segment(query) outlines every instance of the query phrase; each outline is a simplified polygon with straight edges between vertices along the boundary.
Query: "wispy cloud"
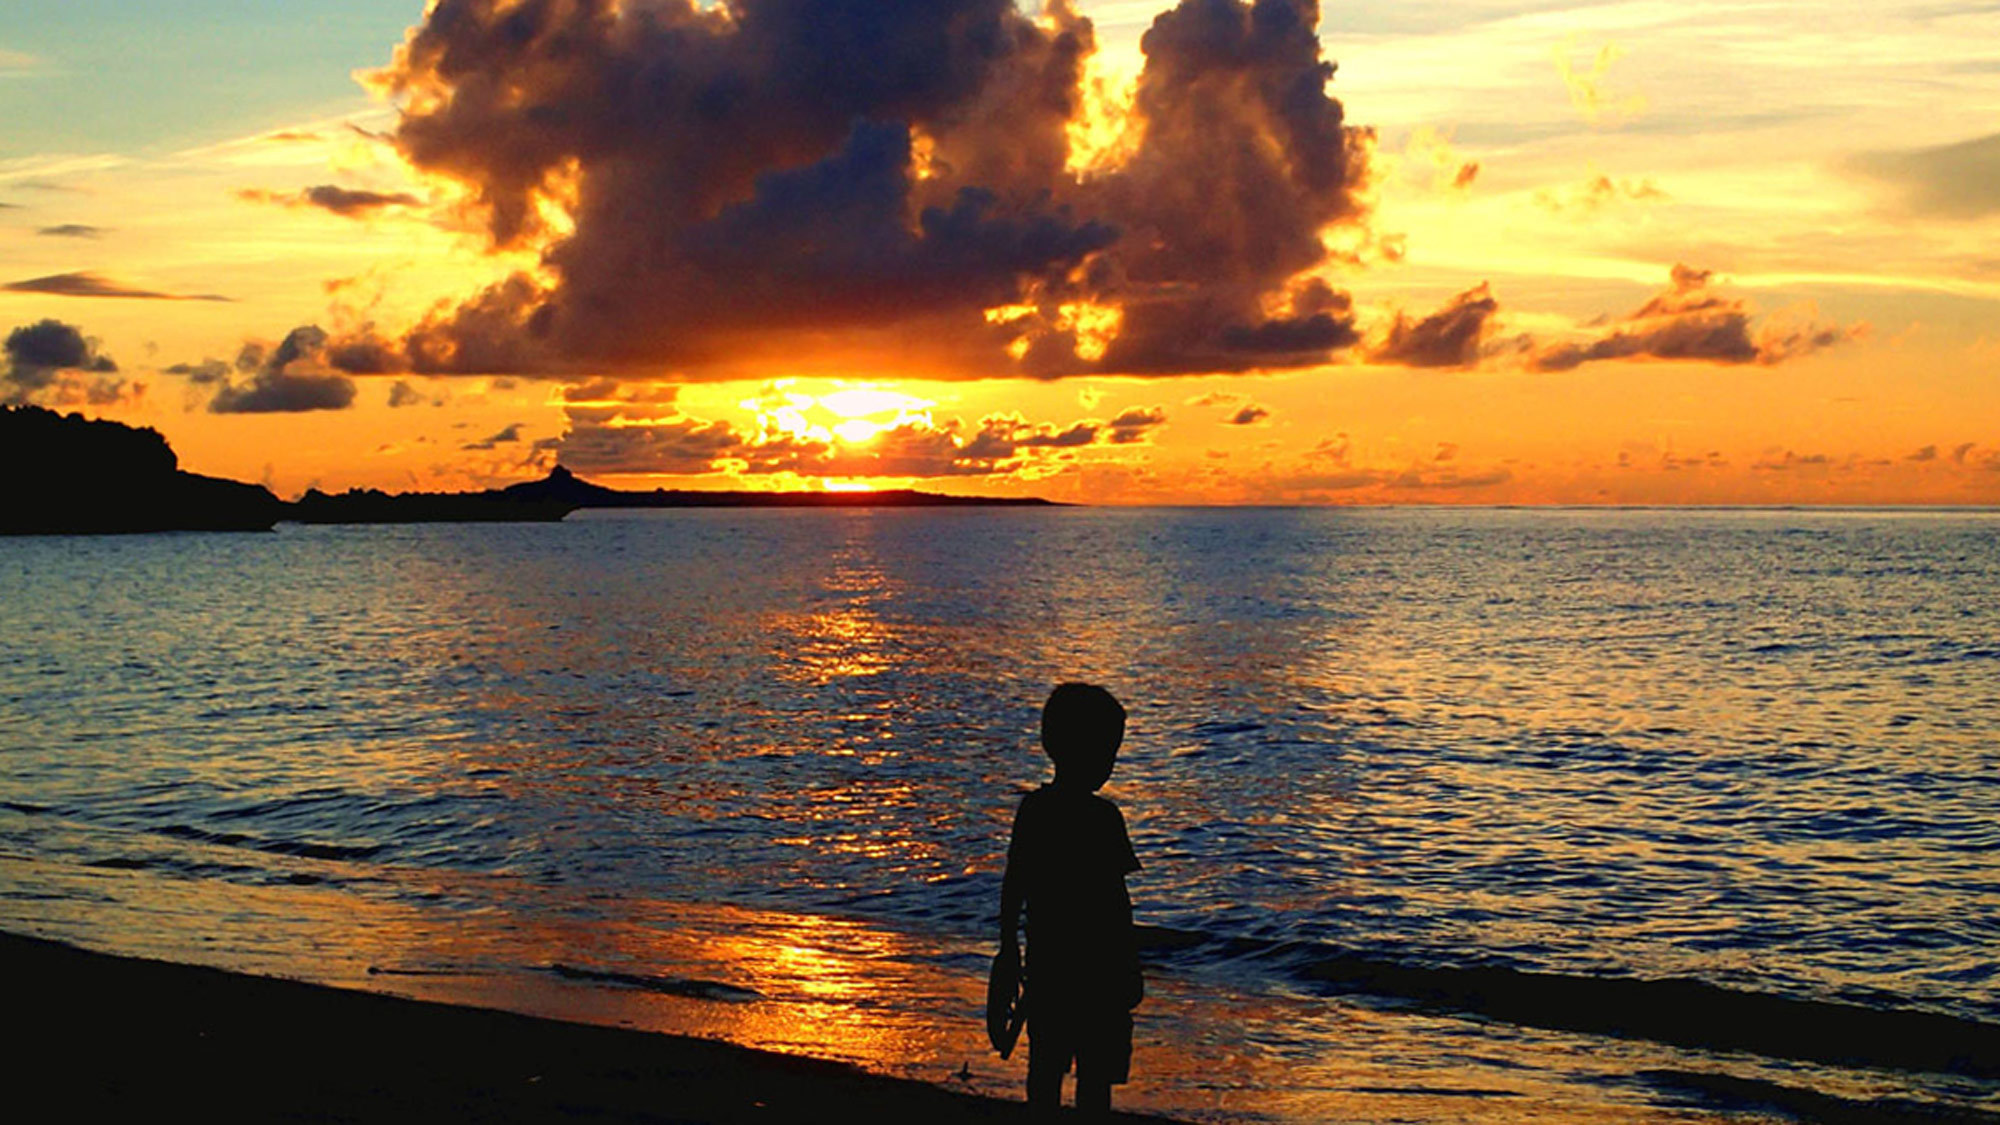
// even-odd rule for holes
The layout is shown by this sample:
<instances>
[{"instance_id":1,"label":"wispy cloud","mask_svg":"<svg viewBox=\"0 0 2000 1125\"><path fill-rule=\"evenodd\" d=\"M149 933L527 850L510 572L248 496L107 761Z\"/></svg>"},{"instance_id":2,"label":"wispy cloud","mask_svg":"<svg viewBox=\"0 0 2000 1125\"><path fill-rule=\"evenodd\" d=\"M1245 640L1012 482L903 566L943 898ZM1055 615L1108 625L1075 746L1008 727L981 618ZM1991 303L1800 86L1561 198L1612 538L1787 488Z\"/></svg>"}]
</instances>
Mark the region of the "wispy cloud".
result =
<instances>
[{"instance_id":1,"label":"wispy cloud","mask_svg":"<svg viewBox=\"0 0 2000 1125\"><path fill-rule=\"evenodd\" d=\"M1598 50L1588 71L1579 71L1572 60L1578 40L1572 35L1556 47L1553 54L1557 71L1568 91L1572 104L1587 122L1593 125L1617 125L1641 115L1647 107L1647 98L1635 93L1617 93L1608 88L1605 81L1612 65L1624 52L1616 43L1606 43Z\"/></svg>"},{"instance_id":2,"label":"wispy cloud","mask_svg":"<svg viewBox=\"0 0 2000 1125\"><path fill-rule=\"evenodd\" d=\"M181 295L143 289L121 283L91 272L73 272L18 281L0 285L0 290L23 293L35 293L68 297L227 302L233 298L213 294Z\"/></svg>"},{"instance_id":3,"label":"wispy cloud","mask_svg":"<svg viewBox=\"0 0 2000 1125\"><path fill-rule=\"evenodd\" d=\"M2000 213L2000 132L1950 144L1896 151L1874 152L1851 159L1850 167L1895 189L1900 207L1910 214L1965 221Z\"/></svg>"},{"instance_id":4,"label":"wispy cloud","mask_svg":"<svg viewBox=\"0 0 2000 1125\"><path fill-rule=\"evenodd\" d=\"M243 189L236 192L237 198L256 203L272 203L293 207L316 208L345 217L365 217L391 209L418 207L423 201L409 192L381 192L330 185L318 185L293 193L275 192L262 189Z\"/></svg>"}]
</instances>

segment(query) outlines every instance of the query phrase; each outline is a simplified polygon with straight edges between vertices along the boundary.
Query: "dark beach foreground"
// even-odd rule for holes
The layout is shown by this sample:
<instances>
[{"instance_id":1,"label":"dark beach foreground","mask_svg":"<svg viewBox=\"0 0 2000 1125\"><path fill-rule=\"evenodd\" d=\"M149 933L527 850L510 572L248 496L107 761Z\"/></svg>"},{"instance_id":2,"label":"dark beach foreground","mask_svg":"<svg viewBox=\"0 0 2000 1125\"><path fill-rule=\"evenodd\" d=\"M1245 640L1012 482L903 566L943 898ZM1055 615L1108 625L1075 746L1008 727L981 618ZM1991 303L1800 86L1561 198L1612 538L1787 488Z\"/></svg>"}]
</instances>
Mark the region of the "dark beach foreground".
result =
<instances>
[{"instance_id":1,"label":"dark beach foreground","mask_svg":"<svg viewBox=\"0 0 2000 1125\"><path fill-rule=\"evenodd\" d=\"M1025 1106L862 1072L841 1064L747 1049L706 1040L592 1026L233 974L211 969L103 955L35 939L0 934L0 964L6 968L10 1021L19 1036L9 1051L10 1103L43 1105L51 1115L77 1121L141 1114L147 1120L375 1122L623 1122L1026 1121Z\"/></svg>"}]
</instances>

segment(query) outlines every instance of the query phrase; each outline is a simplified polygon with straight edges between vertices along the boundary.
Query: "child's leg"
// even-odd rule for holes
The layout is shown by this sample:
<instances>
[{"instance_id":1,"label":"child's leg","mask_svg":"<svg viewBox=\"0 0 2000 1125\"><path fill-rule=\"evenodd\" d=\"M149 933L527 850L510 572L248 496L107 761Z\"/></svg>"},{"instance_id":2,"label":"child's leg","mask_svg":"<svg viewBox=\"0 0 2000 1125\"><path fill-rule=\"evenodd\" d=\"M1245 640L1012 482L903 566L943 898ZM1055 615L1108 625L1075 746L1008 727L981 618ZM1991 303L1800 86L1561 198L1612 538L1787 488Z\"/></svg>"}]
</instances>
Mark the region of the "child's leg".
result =
<instances>
[{"instance_id":1,"label":"child's leg","mask_svg":"<svg viewBox=\"0 0 2000 1125\"><path fill-rule=\"evenodd\" d=\"M1087 1079L1079 1075L1075 1091L1075 1105L1080 1114L1089 1115L1109 1115L1111 1102L1111 1083L1104 1079L1093 1077Z\"/></svg>"},{"instance_id":2,"label":"child's leg","mask_svg":"<svg viewBox=\"0 0 2000 1125\"><path fill-rule=\"evenodd\" d=\"M1063 1077L1068 1069L1066 1057L1059 1065L1052 1058L1053 1052L1045 1048L1038 1058L1035 1046L1031 1041L1027 1081L1027 1102L1038 1117L1045 1114L1052 1116L1059 1110Z\"/></svg>"},{"instance_id":3,"label":"child's leg","mask_svg":"<svg viewBox=\"0 0 2000 1125\"><path fill-rule=\"evenodd\" d=\"M1027 1101L1035 1117L1053 1117L1060 1109L1063 1073L1050 1070L1037 1071L1031 1067L1027 1082Z\"/></svg>"}]
</instances>

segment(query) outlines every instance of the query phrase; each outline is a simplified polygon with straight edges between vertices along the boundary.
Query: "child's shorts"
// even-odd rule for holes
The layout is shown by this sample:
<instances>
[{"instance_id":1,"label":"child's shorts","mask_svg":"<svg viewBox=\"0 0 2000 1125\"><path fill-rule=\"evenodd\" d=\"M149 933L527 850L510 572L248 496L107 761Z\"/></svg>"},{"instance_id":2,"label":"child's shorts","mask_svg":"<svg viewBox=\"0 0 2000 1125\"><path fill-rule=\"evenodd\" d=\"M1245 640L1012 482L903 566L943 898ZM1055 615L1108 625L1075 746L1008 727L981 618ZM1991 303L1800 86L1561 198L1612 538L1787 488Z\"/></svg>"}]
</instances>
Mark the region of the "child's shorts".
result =
<instances>
[{"instance_id":1,"label":"child's shorts","mask_svg":"<svg viewBox=\"0 0 2000 1125\"><path fill-rule=\"evenodd\" d=\"M1078 1080L1124 1084L1129 1080L1133 1027L1130 1011L1113 1009L1107 1011L1050 1013L1038 1018L1031 1009L1027 1026L1030 1080L1052 1069L1057 1076L1068 1072L1074 1062Z\"/></svg>"}]
</instances>

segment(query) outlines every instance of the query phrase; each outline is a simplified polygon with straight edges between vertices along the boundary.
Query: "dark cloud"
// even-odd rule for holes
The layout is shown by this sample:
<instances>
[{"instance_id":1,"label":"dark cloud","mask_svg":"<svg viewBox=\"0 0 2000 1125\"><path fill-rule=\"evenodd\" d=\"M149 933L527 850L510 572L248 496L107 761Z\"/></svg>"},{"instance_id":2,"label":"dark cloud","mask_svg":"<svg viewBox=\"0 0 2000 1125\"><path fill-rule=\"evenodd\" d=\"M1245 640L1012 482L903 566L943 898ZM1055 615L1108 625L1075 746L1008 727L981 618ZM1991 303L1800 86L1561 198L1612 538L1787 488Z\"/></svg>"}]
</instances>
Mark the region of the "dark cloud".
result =
<instances>
[{"instance_id":1,"label":"dark cloud","mask_svg":"<svg viewBox=\"0 0 2000 1125\"><path fill-rule=\"evenodd\" d=\"M1340 432L1329 438L1323 439L1304 455L1308 461L1324 461L1339 466L1348 466L1352 449L1351 438L1346 432Z\"/></svg>"},{"instance_id":2,"label":"dark cloud","mask_svg":"<svg viewBox=\"0 0 2000 1125\"><path fill-rule=\"evenodd\" d=\"M1083 109L1084 64L1095 48L1092 24L1059 0L1033 20L1008 0L741 0L718 8L675 0L440 0L374 83L400 104L394 144L420 170L459 181L495 249L541 248L546 282L519 275L419 325L393 348L407 370L464 373L670 370L690 378L737 377L775 360L836 353L881 369L962 376L1185 372L1313 365L1355 342L1345 305L1286 298L1289 287L1328 261L1322 230L1359 219L1371 136L1346 126L1315 31L1318 7L1309 0L1186 0L1157 18L1145 36L1131 145L1118 163L1074 173L1067 130ZM552 203L574 222L550 223Z\"/></svg>"},{"instance_id":3,"label":"dark cloud","mask_svg":"<svg viewBox=\"0 0 2000 1125\"><path fill-rule=\"evenodd\" d=\"M1114 444L1129 444L1142 441L1155 429L1167 423L1167 413L1162 407L1129 408L1112 419L1108 425L1108 439Z\"/></svg>"},{"instance_id":4,"label":"dark cloud","mask_svg":"<svg viewBox=\"0 0 2000 1125\"><path fill-rule=\"evenodd\" d=\"M513 423L494 434L479 442L467 443L460 448L465 451L490 451L503 444L513 444L521 442L521 423Z\"/></svg>"},{"instance_id":5,"label":"dark cloud","mask_svg":"<svg viewBox=\"0 0 2000 1125\"><path fill-rule=\"evenodd\" d=\"M1332 352L1352 346L1359 338L1354 326L1351 297L1335 291L1324 281L1314 277L1292 287L1286 312L1254 323L1231 323L1222 329L1219 342L1226 355L1213 364L1215 370L1234 370L1246 367L1280 367L1323 362Z\"/></svg>"},{"instance_id":6,"label":"dark cloud","mask_svg":"<svg viewBox=\"0 0 2000 1125\"><path fill-rule=\"evenodd\" d=\"M714 471L717 459L744 447L746 439L725 422L680 418L665 423L614 427L599 425L577 425L556 444L562 464L582 473L639 473L689 475Z\"/></svg>"},{"instance_id":7,"label":"dark cloud","mask_svg":"<svg viewBox=\"0 0 2000 1125\"><path fill-rule=\"evenodd\" d=\"M82 375L106 375L119 371L116 362L98 351L96 341L85 336L80 328L51 318L13 329L4 342L5 369L0 372L0 404L15 405L38 400L67 404L81 400L100 404L120 398L126 385L123 380L77 378Z\"/></svg>"},{"instance_id":8,"label":"dark cloud","mask_svg":"<svg viewBox=\"0 0 2000 1125\"><path fill-rule=\"evenodd\" d=\"M1834 464L1834 459L1825 453L1799 454L1786 448L1781 451L1768 451L1765 456L1752 464L1753 471L1780 472L1802 469L1822 470Z\"/></svg>"},{"instance_id":9,"label":"dark cloud","mask_svg":"<svg viewBox=\"0 0 2000 1125\"><path fill-rule=\"evenodd\" d=\"M261 189L243 189L235 193L238 198L251 202L280 204L285 206L318 208L344 217L366 217L391 208L421 207L423 201L410 193L387 193L347 188L336 185L317 185L295 193L274 192Z\"/></svg>"},{"instance_id":10,"label":"dark cloud","mask_svg":"<svg viewBox=\"0 0 2000 1125\"><path fill-rule=\"evenodd\" d=\"M2000 212L2000 132L1952 144L1893 152L1872 153L1853 159L1852 168L1898 190L1903 208L1913 214L1950 219L1976 219Z\"/></svg>"},{"instance_id":11,"label":"dark cloud","mask_svg":"<svg viewBox=\"0 0 2000 1125\"><path fill-rule=\"evenodd\" d=\"M83 224L68 223L40 228L37 232L39 236L87 239L98 239L106 232L104 228Z\"/></svg>"},{"instance_id":12,"label":"dark cloud","mask_svg":"<svg viewBox=\"0 0 2000 1125\"><path fill-rule=\"evenodd\" d=\"M391 386L386 404L392 408L402 408L421 404L424 400L424 396L406 380L397 380Z\"/></svg>"},{"instance_id":13,"label":"dark cloud","mask_svg":"<svg viewBox=\"0 0 2000 1125\"><path fill-rule=\"evenodd\" d=\"M228 302L232 298L216 295L178 295L140 289L121 284L91 272L73 272L8 283L0 288L8 291L78 297L211 301Z\"/></svg>"},{"instance_id":14,"label":"dark cloud","mask_svg":"<svg viewBox=\"0 0 2000 1125\"><path fill-rule=\"evenodd\" d=\"M1386 475L1382 482L1386 488L1402 491L1425 490L1454 490L1487 488L1510 481L1514 475L1506 467L1496 467L1476 472L1466 473L1450 468L1432 471L1413 467L1400 473Z\"/></svg>"},{"instance_id":15,"label":"dark cloud","mask_svg":"<svg viewBox=\"0 0 2000 1125\"><path fill-rule=\"evenodd\" d=\"M1938 459L1939 451L1935 443L1920 448L1908 455L1903 459L1915 462L1930 462Z\"/></svg>"},{"instance_id":16,"label":"dark cloud","mask_svg":"<svg viewBox=\"0 0 2000 1125\"><path fill-rule=\"evenodd\" d=\"M1470 366L1480 358L1487 325L1500 306L1486 283L1454 296L1443 309L1414 321L1399 313L1384 340L1373 349L1369 358L1375 362L1421 367L1445 367Z\"/></svg>"},{"instance_id":17,"label":"dark cloud","mask_svg":"<svg viewBox=\"0 0 2000 1125\"><path fill-rule=\"evenodd\" d=\"M391 374L408 370L403 357L394 345L369 331L327 341L323 358L330 367L349 374Z\"/></svg>"},{"instance_id":18,"label":"dark cloud","mask_svg":"<svg viewBox=\"0 0 2000 1125\"><path fill-rule=\"evenodd\" d=\"M1061 428L1046 424L1030 424L1018 414L990 415L983 419L977 433L963 445L957 457L968 462L995 465L1014 459L1022 449L1073 449L1095 444L1107 429L1102 423L1086 420Z\"/></svg>"},{"instance_id":19,"label":"dark cloud","mask_svg":"<svg viewBox=\"0 0 2000 1125\"><path fill-rule=\"evenodd\" d=\"M163 369L168 374L183 376L196 386L208 386L222 384L228 380L231 370L230 365L221 360L210 358L197 363L186 363L176 364Z\"/></svg>"},{"instance_id":20,"label":"dark cloud","mask_svg":"<svg viewBox=\"0 0 2000 1125\"><path fill-rule=\"evenodd\" d=\"M1455 464L1457 447L1451 443L1439 443L1437 453L1427 463L1414 463L1404 469L1359 467L1350 464L1351 442L1344 432L1322 442L1305 455L1306 470L1283 475L1278 482L1284 491L1307 496L1368 490L1380 490L1395 493L1452 492L1491 488L1514 480L1513 471L1504 465L1470 469Z\"/></svg>"},{"instance_id":21,"label":"dark cloud","mask_svg":"<svg viewBox=\"0 0 2000 1125\"><path fill-rule=\"evenodd\" d=\"M245 345L236 362L237 373L249 376L241 382L226 375L207 406L211 413L286 413L347 409L353 405L357 389L350 377L326 368L327 334L316 326L304 326L293 330L273 349L254 342Z\"/></svg>"},{"instance_id":22,"label":"dark cloud","mask_svg":"<svg viewBox=\"0 0 2000 1125\"><path fill-rule=\"evenodd\" d=\"M1253 403L1240 408L1227 419L1228 424L1239 426L1252 425L1269 417L1270 412L1267 408Z\"/></svg>"},{"instance_id":23,"label":"dark cloud","mask_svg":"<svg viewBox=\"0 0 2000 1125\"><path fill-rule=\"evenodd\" d=\"M1677 264L1672 270L1669 287L1591 342L1555 344L1534 349L1528 364L1538 370L1566 370L1594 360L1645 358L1737 364L1772 364L1811 353L1857 337L1865 327L1812 324L1785 326L1768 322L1753 332L1750 305L1741 299L1719 295L1711 287L1712 272Z\"/></svg>"}]
</instances>

